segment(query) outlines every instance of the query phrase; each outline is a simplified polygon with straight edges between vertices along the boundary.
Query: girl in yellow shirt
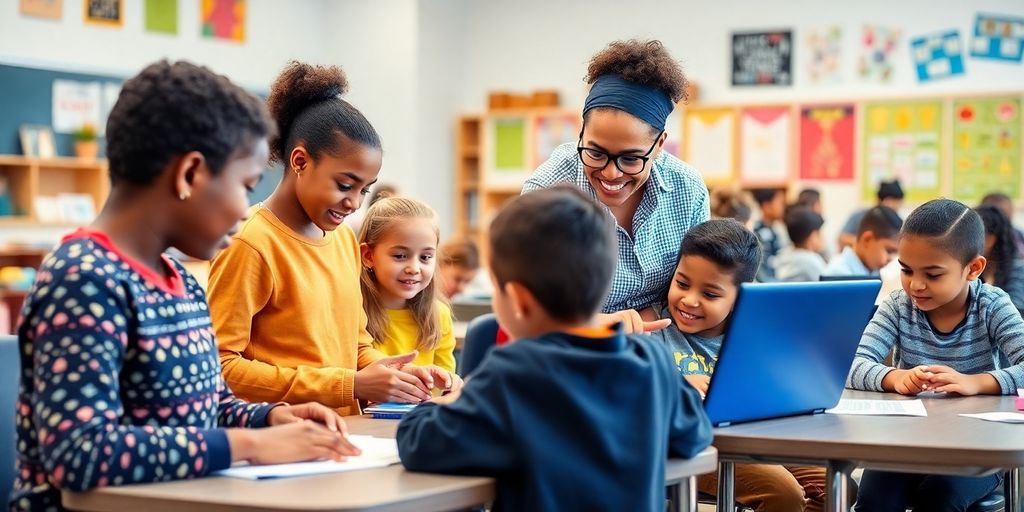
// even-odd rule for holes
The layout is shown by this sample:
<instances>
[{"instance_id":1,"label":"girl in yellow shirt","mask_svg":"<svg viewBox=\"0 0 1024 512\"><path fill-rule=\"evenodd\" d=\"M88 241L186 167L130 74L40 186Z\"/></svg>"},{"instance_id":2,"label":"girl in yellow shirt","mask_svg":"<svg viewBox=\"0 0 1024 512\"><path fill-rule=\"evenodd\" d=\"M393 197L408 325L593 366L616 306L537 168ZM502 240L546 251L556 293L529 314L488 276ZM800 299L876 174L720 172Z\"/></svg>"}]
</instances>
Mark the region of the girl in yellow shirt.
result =
<instances>
[{"instance_id":1,"label":"girl in yellow shirt","mask_svg":"<svg viewBox=\"0 0 1024 512\"><path fill-rule=\"evenodd\" d=\"M437 297L434 275L439 234L436 212L429 206L413 199L392 196L376 203L368 209L359 235L362 269L360 279L368 330L375 341L375 347L387 354L394 355L417 351L416 364L427 366L434 365L454 375L455 365L454 355L455 341L452 329L452 316L449 307Z\"/></svg>"},{"instance_id":2,"label":"girl in yellow shirt","mask_svg":"<svg viewBox=\"0 0 1024 512\"><path fill-rule=\"evenodd\" d=\"M266 201L254 207L229 244L212 262L209 289L210 311L218 341L224 377L236 394L252 401L319 402L344 415L359 413L358 400L412 402L430 399L430 388L451 386L450 374L410 365L415 353L389 358L372 347L359 290L359 250L353 231L341 222L358 207L381 169L381 141L375 129L356 108L341 98L349 83L340 68L291 62L273 83L267 105L278 126L278 134L270 142L271 160L284 163L283 179Z\"/></svg>"}]
</instances>

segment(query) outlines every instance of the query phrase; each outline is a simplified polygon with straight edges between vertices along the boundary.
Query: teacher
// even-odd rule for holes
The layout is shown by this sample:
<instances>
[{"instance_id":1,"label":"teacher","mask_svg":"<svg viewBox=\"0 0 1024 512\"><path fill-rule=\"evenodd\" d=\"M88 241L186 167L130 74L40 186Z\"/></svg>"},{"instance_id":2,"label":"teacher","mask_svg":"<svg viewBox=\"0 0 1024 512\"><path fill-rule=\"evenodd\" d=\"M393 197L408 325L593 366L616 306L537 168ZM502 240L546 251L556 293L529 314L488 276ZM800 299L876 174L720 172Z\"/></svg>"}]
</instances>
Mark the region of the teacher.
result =
<instances>
[{"instance_id":1,"label":"teacher","mask_svg":"<svg viewBox=\"0 0 1024 512\"><path fill-rule=\"evenodd\" d=\"M685 100L687 81L679 65L659 41L615 41L591 58L585 80L591 87L583 109L583 126L578 144L567 143L558 147L524 184L523 193L565 183L574 184L600 201L615 219L618 247L618 261L610 291L602 309L603 313L614 313L629 331L651 330L667 326L667 321L644 323L640 318L651 318L645 313L653 304L664 301L676 265L680 242L687 230L709 219L709 200L707 188L697 170L662 149L667 136L666 120L677 102Z\"/></svg>"}]
</instances>

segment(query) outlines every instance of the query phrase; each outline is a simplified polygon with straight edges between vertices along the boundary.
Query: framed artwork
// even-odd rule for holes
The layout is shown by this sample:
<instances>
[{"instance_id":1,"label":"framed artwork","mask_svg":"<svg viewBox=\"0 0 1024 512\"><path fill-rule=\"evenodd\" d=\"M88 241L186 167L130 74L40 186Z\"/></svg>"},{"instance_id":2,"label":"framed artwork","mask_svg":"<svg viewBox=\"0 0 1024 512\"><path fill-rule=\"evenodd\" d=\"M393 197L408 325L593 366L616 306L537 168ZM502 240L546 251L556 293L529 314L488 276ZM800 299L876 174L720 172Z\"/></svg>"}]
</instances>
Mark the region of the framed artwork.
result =
<instances>
[{"instance_id":1,"label":"framed artwork","mask_svg":"<svg viewBox=\"0 0 1024 512\"><path fill-rule=\"evenodd\" d=\"M19 129L20 140L22 147L22 151L25 156L44 158L53 158L56 153L53 132L49 127L41 126L24 125Z\"/></svg>"},{"instance_id":2,"label":"framed artwork","mask_svg":"<svg viewBox=\"0 0 1024 512\"><path fill-rule=\"evenodd\" d=\"M123 26L124 22L124 7L123 0L83 0L84 14L84 20L86 24L119 28Z\"/></svg>"}]
</instances>

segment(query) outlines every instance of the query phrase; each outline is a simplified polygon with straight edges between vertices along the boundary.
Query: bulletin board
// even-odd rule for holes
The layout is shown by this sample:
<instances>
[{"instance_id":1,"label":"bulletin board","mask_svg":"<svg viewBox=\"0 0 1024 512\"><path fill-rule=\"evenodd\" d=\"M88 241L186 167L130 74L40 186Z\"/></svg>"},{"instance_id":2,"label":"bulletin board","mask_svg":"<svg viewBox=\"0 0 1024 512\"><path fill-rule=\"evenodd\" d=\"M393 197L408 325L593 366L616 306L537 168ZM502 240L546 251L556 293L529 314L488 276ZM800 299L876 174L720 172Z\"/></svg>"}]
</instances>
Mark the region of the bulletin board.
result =
<instances>
[{"instance_id":1,"label":"bulletin board","mask_svg":"<svg viewBox=\"0 0 1024 512\"><path fill-rule=\"evenodd\" d=\"M1002 192L1014 199L1019 199L1021 184L1021 97L989 97L985 98L958 98L953 100L952 124L953 128L952 159L952 181L954 197L973 205L986 194L992 192Z\"/></svg>"},{"instance_id":2,"label":"bulletin board","mask_svg":"<svg viewBox=\"0 0 1024 512\"><path fill-rule=\"evenodd\" d=\"M879 182L896 178L900 180L908 200L912 202L929 200L940 196L942 191L944 163L943 159L944 101L939 99L869 102L863 104L861 138L862 193L865 200L874 201Z\"/></svg>"}]
</instances>

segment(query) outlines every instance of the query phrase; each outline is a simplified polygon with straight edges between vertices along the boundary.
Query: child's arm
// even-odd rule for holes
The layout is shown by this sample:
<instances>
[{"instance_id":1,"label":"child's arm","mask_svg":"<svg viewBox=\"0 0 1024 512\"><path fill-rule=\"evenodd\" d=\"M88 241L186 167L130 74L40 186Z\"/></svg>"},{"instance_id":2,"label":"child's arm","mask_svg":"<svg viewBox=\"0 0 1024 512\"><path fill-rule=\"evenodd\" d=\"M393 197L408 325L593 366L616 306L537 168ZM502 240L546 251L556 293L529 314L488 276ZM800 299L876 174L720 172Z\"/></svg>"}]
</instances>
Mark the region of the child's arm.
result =
<instances>
[{"instance_id":1,"label":"child's arm","mask_svg":"<svg viewBox=\"0 0 1024 512\"><path fill-rule=\"evenodd\" d=\"M476 372L463 388L457 400L449 405L440 405L430 402L419 405L404 417L398 427L397 436L400 458L408 470L451 473L471 471L493 474L514 467L517 463L512 434L508 431L512 424L509 408L504 399L507 383L501 382L499 375L504 372L493 370L503 367L511 369L517 362L510 362L503 351L493 351L482 364L491 369Z\"/></svg>"},{"instance_id":2,"label":"child's arm","mask_svg":"<svg viewBox=\"0 0 1024 512\"><path fill-rule=\"evenodd\" d=\"M846 384L848 388L875 391L896 391L895 383L903 383L913 370L899 370L881 364L899 341L899 325L895 299L889 296L879 306L864 332L850 371Z\"/></svg>"},{"instance_id":3,"label":"child's arm","mask_svg":"<svg viewBox=\"0 0 1024 512\"><path fill-rule=\"evenodd\" d=\"M454 356L454 352L456 345L456 340L453 331L452 318L449 308L443 307L441 313L440 323L441 329L441 337L437 347L434 352L434 359L433 364L451 373L454 373L456 364Z\"/></svg>"},{"instance_id":4,"label":"child's arm","mask_svg":"<svg viewBox=\"0 0 1024 512\"><path fill-rule=\"evenodd\" d=\"M275 365L267 362L247 358L242 355L250 343L253 319L267 304L271 296L273 284L266 266L258 252L242 240L237 240L215 257L211 266L208 296L211 316L217 338L224 378L231 389L243 396L254 401L299 403L315 401L333 408L355 405L354 387L355 369L335 367L320 368L305 366L294 368Z\"/></svg>"},{"instance_id":5,"label":"child's arm","mask_svg":"<svg viewBox=\"0 0 1024 512\"><path fill-rule=\"evenodd\" d=\"M931 380L934 391L953 392L963 395L990 394L1014 394L1018 388L1024 388L1024 320L1008 296L1000 293L997 298L982 309L987 324L989 336L995 346L1006 355L1012 366L1006 368L973 375L960 373L946 366L934 365L926 368L935 374Z\"/></svg>"}]
</instances>

